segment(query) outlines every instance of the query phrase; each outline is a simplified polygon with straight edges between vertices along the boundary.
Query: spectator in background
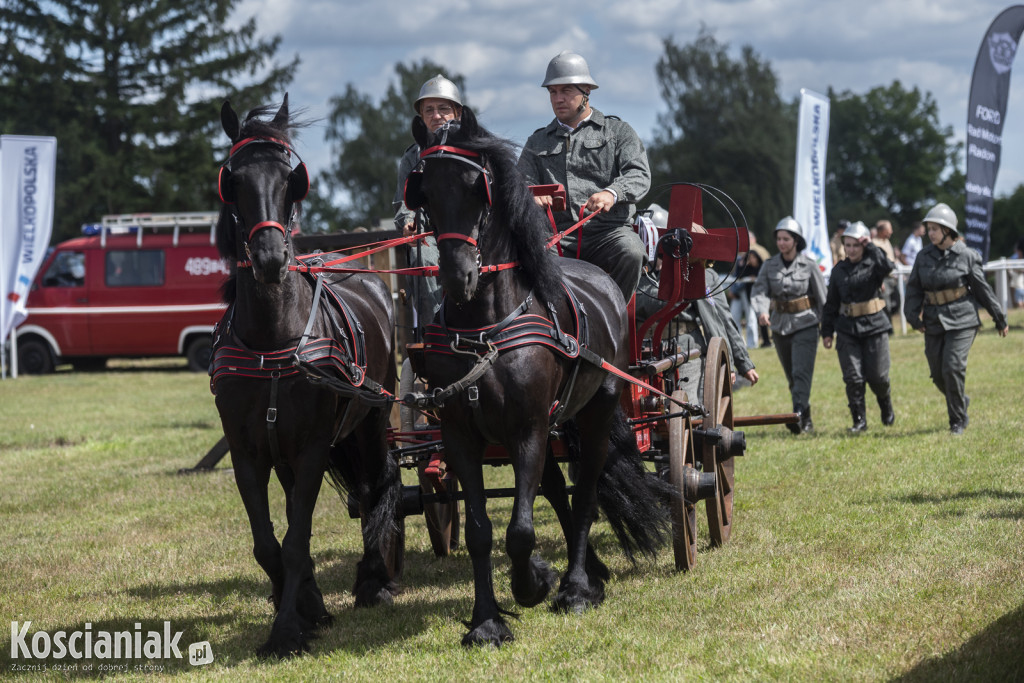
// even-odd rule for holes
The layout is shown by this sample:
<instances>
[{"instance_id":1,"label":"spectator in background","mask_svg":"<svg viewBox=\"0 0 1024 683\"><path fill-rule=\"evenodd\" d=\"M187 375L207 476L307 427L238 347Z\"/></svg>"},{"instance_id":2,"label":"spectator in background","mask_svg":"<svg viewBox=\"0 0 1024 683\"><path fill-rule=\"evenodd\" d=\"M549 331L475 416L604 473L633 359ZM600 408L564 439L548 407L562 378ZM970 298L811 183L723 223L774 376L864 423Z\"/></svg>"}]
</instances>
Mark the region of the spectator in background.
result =
<instances>
[{"instance_id":1,"label":"spectator in background","mask_svg":"<svg viewBox=\"0 0 1024 683\"><path fill-rule=\"evenodd\" d=\"M1009 271L1010 279L1010 286L1012 291L1013 305L1016 308L1024 308L1024 266L1020 269L1014 269ZM1016 242L1014 254L1009 258L1012 260L1024 260L1024 236Z\"/></svg>"},{"instance_id":2,"label":"spectator in background","mask_svg":"<svg viewBox=\"0 0 1024 683\"><path fill-rule=\"evenodd\" d=\"M833 266L846 258L843 240L843 234L850 224L848 220L842 219L839 220L835 231L830 240L830 245L833 262Z\"/></svg>"},{"instance_id":3,"label":"spectator in background","mask_svg":"<svg viewBox=\"0 0 1024 683\"><path fill-rule=\"evenodd\" d=\"M911 232L906 239L901 250L901 262L905 265L912 267L917 255L923 247L923 238L925 234L925 228L923 222L918 221L912 224Z\"/></svg>"},{"instance_id":4,"label":"spectator in background","mask_svg":"<svg viewBox=\"0 0 1024 683\"><path fill-rule=\"evenodd\" d=\"M732 300L730 306L731 315L738 328L745 331L745 343L747 348L757 348L759 344L759 327L757 318L750 305L750 291L758 273L763 264L770 256L767 250L757 242L754 233L748 230L750 247L747 253L740 255L737 259L737 279L729 290Z\"/></svg>"},{"instance_id":5,"label":"spectator in background","mask_svg":"<svg viewBox=\"0 0 1024 683\"><path fill-rule=\"evenodd\" d=\"M881 250L894 267L900 262L890 239L893 233L892 223L888 220L883 219L876 222L871 242ZM890 317L898 313L900 306L899 293L896 278L891 272L885 279L881 289L882 297L886 304L886 315Z\"/></svg>"}]
</instances>

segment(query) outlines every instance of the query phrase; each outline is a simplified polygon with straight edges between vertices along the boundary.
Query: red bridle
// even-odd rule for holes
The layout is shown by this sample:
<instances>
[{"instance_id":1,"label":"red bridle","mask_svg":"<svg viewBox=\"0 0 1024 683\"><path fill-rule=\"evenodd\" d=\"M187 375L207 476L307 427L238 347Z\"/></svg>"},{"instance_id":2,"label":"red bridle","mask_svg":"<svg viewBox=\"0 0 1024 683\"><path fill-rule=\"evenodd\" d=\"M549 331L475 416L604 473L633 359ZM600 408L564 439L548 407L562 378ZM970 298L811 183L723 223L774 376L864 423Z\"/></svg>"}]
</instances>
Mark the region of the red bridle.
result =
<instances>
[{"instance_id":1,"label":"red bridle","mask_svg":"<svg viewBox=\"0 0 1024 683\"><path fill-rule=\"evenodd\" d=\"M481 158L480 154L471 150L448 145L441 144L427 148L420 153L421 160L433 158L447 158L456 159L472 166L481 172L484 179L488 211L491 205L491 182L490 173L486 167L472 160L476 158ZM469 235L448 232L439 234L435 237L438 242L448 239L454 239L466 242L474 247L478 246L477 240Z\"/></svg>"}]
</instances>

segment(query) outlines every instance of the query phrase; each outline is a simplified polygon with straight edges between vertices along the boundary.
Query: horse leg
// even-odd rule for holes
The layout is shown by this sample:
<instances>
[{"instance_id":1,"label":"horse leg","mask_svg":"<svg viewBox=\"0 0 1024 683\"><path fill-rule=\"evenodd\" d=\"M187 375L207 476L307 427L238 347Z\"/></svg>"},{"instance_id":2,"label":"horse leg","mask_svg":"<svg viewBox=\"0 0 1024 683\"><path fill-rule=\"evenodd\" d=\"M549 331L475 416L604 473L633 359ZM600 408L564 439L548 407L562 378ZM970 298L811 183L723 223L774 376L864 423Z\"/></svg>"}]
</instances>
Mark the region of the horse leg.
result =
<instances>
[{"instance_id":1,"label":"horse leg","mask_svg":"<svg viewBox=\"0 0 1024 683\"><path fill-rule=\"evenodd\" d=\"M513 462L519 464L515 469L515 495L510 522L506 534L506 549L511 562L511 588L517 603L525 607L532 607L543 601L557 580L557 574L547 563L533 553L536 546L536 536L533 523L533 506L542 474L546 471L545 456L547 433L546 428L540 435L534 434L532 438L519 444Z\"/></svg>"},{"instance_id":2,"label":"horse leg","mask_svg":"<svg viewBox=\"0 0 1024 683\"><path fill-rule=\"evenodd\" d=\"M491 561L493 538L492 525L487 515L483 471L479 453L483 447L471 451L477 455L475 459L465 457L466 449L458 448L446 441L445 451L448 464L456 474L464 494L465 514L464 534L466 546L472 561L474 584L474 606L471 621L465 624L469 629L461 641L464 646L487 645L499 647L514 640L514 636L502 616L503 612L497 604L493 586L493 567Z\"/></svg>"},{"instance_id":3,"label":"horse leg","mask_svg":"<svg viewBox=\"0 0 1024 683\"><path fill-rule=\"evenodd\" d=\"M343 444L332 452L332 458L347 458L350 465L358 460L359 481L350 482L359 499L364 554L358 565L355 583L352 590L357 608L393 603L393 596L399 592L398 582L403 572L404 558L404 518L400 515L401 492L400 474L396 461L389 456L384 430L378 418L372 413Z\"/></svg>"},{"instance_id":4,"label":"horse leg","mask_svg":"<svg viewBox=\"0 0 1024 683\"><path fill-rule=\"evenodd\" d=\"M294 477L291 488L286 488L289 527L282 544L281 559L284 570L284 580L279 609L268 640L257 652L262 656L273 654L283 658L308 651L309 640L316 628L331 623L331 618L324 605L322 596L315 580L310 548L312 517L323 479L324 463L322 459L311 455L308 449L305 456L299 459L297 465L291 466Z\"/></svg>"},{"instance_id":5,"label":"horse leg","mask_svg":"<svg viewBox=\"0 0 1024 683\"><path fill-rule=\"evenodd\" d=\"M595 572L588 572L586 560L590 529L597 512L597 483L608 455L611 418L618 400L618 393L602 389L576 417L580 428L581 452L578 474L572 504L573 542L569 544L569 566L562 580L552 606L557 611L580 613L591 607L597 607L604 600L604 580Z\"/></svg>"},{"instance_id":6,"label":"horse leg","mask_svg":"<svg viewBox=\"0 0 1024 683\"><path fill-rule=\"evenodd\" d=\"M233 470L236 483L249 519L253 540L253 555L270 580L272 589L271 598L276 612L280 608L284 577L284 569L281 557L281 547L274 533L274 528L270 517L268 497L268 488L271 468L241 455L242 451L231 444Z\"/></svg>"},{"instance_id":7,"label":"horse leg","mask_svg":"<svg viewBox=\"0 0 1024 683\"><path fill-rule=\"evenodd\" d=\"M573 541L571 509L565 478L553 455L552 450L549 444L541 485L544 496L555 511L568 547ZM610 578L610 573L606 565L601 561L592 545L588 540L586 552L586 568L588 573L606 581Z\"/></svg>"}]
</instances>

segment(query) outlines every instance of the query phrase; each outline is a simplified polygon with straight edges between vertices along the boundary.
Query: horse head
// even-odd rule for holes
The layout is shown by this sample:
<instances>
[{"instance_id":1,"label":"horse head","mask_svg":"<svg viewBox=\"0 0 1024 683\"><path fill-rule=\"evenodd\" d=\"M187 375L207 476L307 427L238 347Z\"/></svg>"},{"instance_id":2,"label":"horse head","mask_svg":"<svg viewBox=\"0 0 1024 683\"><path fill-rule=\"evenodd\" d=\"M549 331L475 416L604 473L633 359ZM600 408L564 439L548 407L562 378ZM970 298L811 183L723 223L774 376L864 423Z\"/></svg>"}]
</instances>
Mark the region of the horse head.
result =
<instances>
[{"instance_id":1,"label":"horse head","mask_svg":"<svg viewBox=\"0 0 1024 683\"><path fill-rule=\"evenodd\" d=\"M413 134L421 150L422 171L412 176L407 187L407 204L412 208L425 208L430 218L439 249L439 279L447 294L456 303L464 303L472 299L477 289L481 262L480 241L491 217L492 204L492 178L485 155L464 145L478 137L482 132L468 107L463 109L462 120L447 123L435 132L430 133L421 119L416 117L413 123Z\"/></svg>"},{"instance_id":2,"label":"horse head","mask_svg":"<svg viewBox=\"0 0 1024 683\"><path fill-rule=\"evenodd\" d=\"M294 255L290 237L295 207L305 196L309 188L308 172L303 162L292 169L290 159L292 152L289 133L290 123L287 93L283 103L270 121L261 121L261 116L272 111L272 107L261 107L250 112L243 124L229 103L225 101L221 113L222 126L232 142L229 158L219 171L218 190L224 205L218 230L218 245L224 258L236 259L241 266L251 265L255 279L264 284L280 284Z\"/></svg>"}]
</instances>

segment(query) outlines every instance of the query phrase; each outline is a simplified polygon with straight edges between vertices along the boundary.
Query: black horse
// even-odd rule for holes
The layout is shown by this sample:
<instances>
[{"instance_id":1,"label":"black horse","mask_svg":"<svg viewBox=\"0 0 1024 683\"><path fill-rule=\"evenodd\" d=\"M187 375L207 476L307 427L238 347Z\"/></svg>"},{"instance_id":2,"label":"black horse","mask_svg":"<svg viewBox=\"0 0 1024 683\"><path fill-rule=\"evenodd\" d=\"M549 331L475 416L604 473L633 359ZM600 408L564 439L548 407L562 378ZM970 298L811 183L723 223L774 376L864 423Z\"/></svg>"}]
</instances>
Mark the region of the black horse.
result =
<instances>
[{"instance_id":1,"label":"black horse","mask_svg":"<svg viewBox=\"0 0 1024 683\"><path fill-rule=\"evenodd\" d=\"M395 463L387 456L386 429L396 376L393 342L394 317L389 289L375 274L354 273L331 280L297 273L291 237L295 204L305 196L310 181L303 163L292 170L288 95L277 112L266 106L251 111L243 124L227 101L221 110L222 126L234 145L220 173L219 188L223 204L216 236L221 256L234 265L224 293L229 308L216 333L210 381L230 449L235 478L251 525L256 560L270 578L276 615L269 639L257 652L287 656L305 651L317 628L332 622L315 579L309 547L313 512L326 471L338 487L357 495L364 517L364 555L358 566L354 591L357 607L391 600L401 568L402 534L396 521L401 480ZM273 468L285 492L288 529L279 545L268 510L268 481Z\"/></svg>"},{"instance_id":2,"label":"black horse","mask_svg":"<svg viewBox=\"0 0 1024 683\"><path fill-rule=\"evenodd\" d=\"M492 527L487 516L482 463L488 443L504 445L515 473L515 499L506 537L514 598L525 607L543 602L558 577L534 552L533 504L540 485L554 506L568 542L568 566L551 607L576 613L601 604L608 572L587 541L599 501L627 552L653 553L664 541L668 513L659 500L666 488L644 471L634 436L619 405L624 381L599 365L599 358L621 370L629 362L626 306L612 278L587 262L558 258L544 245L552 230L516 166L512 144L485 131L466 107L460 120L430 135L418 118L413 123L413 135L423 151L422 175L413 175L406 187L406 204L424 206L429 213L439 248L439 276L447 295L437 321L425 334L424 375L435 393L446 460L464 488L466 507L465 540L473 562L476 602L463 644L501 644L513 638L492 590ZM561 471L548 454L550 430L568 419L566 440L578 447L571 512Z\"/></svg>"}]
</instances>

